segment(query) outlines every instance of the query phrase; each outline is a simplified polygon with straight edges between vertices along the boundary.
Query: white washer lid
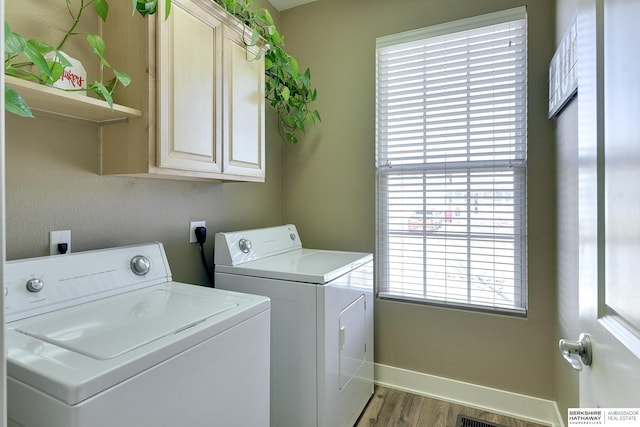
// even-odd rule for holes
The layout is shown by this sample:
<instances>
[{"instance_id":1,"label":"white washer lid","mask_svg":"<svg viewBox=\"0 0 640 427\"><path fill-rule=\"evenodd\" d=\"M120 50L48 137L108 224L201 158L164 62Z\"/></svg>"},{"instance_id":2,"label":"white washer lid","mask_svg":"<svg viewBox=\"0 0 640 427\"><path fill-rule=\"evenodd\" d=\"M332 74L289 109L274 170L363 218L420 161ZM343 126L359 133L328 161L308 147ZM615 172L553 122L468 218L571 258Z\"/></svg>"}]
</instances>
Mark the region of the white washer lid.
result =
<instances>
[{"instance_id":1,"label":"white washer lid","mask_svg":"<svg viewBox=\"0 0 640 427\"><path fill-rule=\"evenodd\" d=\"M264 258L234 266L216 265L216 272L234 274L253 277L269 278L315 284L325 284L373 260L373 255L368 253L306 249L302 248L285 253Z\"/></svg>"},{"instance_id":2,"label":"white washer lid","mask_svg":"<svg viewBox=\"0 0 640 427\"><path fill-rule=\"evenodd\" d=\"M111 359L163 337L199 323L206 319L239 306L235 302L186 293L176 292L171 289L162 289L152 288L138 294L122 303L114 304L109 300L103 300L96 304L85 304L46 320L36 317L32 322L21 325L17 331L68 350L99 360Z\"/></svg>"},{"instance_id":3,"label":"white washer lid","mask_svg":"<svg viewBox=\"0 0 640 427\"><path fill-rule=\"evenodd\" d=\"M161 284L29 318L8 323L5 334L7 355L7 376L69 405L75 405L112 387L231 328L240 323L270 309L269 299L265 297L172 282ZM98 343L101 340L116 340L116 345ZM33 334L42 334L43 338L25 334L23 328ZM113 355L110 359L94 358L98 355ZM134 344L134 340L139 338L147 342ZM162 326L154 327L153 322L160 322ZM82 319L83 315L89 316L92 320ZM132 335L123 338L118 333ZM73 351L72 345L83 352ZM136 330L130 333L127 328ZM82 326L73 322L81 322Z\"/></svg>"}]
</instances>

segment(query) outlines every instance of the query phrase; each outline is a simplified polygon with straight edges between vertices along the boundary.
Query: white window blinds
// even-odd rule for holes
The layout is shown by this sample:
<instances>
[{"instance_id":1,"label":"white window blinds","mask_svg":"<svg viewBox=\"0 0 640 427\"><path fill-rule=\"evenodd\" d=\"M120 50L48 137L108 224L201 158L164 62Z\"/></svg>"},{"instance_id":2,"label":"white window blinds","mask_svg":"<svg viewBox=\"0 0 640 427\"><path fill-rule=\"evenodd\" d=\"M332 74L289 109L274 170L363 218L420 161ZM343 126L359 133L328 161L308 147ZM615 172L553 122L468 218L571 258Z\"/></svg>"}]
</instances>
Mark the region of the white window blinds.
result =
<instances>
[{"instance_id":1,"label":"white window blinds","mask_svg":"<svg viewBox=\"0 0 640 427\"><path fill-rule=\"evenodd\" d=\"M526 277L526 220L527 84L526 8L522 7L377 39L376 59L377 239L378 294L383 297L486 310L525 314L527 306Z\"/></svg>"}]
</instances>

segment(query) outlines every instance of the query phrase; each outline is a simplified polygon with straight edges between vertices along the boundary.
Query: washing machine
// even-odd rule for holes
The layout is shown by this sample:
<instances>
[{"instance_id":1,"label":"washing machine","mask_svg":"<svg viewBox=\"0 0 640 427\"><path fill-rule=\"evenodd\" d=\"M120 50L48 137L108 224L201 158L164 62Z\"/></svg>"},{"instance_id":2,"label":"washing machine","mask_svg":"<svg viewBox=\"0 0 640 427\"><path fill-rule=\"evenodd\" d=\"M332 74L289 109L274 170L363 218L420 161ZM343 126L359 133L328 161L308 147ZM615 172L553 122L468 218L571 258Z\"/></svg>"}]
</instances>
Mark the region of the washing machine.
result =
<instances>
[{"instance_id":1,"label":"washing machine","mask_svg":"<svg viewBox=\"0 0 640 427\"><path fill-rule=\"evenodd\" d=\"M214 259L215 265L215 287L269 297L271 301L271 427L328 427L353 426L373 393L373 255L366 253L304 249L295 225L285 225L276 227L232 232L217 233L215 237Z\"/></svg>"},{"instance_id":2,"label":"washing machine","mask_svg":"<svg viewBox=\"0 0 640 427\"><path fill-rule=\"evenodd\" d=\"M191 426L196 427L269 426L269 359L270 303L267 297L239 293L174 282L162 243L148 244L8 262L5 267L5 297L7 369L7 405L9 426L34 427L128 427Z\"/></svg>"}]
</instances>

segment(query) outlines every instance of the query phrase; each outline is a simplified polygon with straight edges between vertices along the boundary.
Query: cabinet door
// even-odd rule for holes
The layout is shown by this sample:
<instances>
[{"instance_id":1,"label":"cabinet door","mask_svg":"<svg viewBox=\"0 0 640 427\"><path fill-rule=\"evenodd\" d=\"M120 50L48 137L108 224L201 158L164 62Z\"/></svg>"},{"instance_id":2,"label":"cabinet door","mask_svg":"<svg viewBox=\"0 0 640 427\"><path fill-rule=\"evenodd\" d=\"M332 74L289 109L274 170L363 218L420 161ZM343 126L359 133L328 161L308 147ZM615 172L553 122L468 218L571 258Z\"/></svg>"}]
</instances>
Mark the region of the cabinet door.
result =
<instances>
[{"instance_id":1,"label":"cabinet door","mask_svg":"<svg viewBox=\"0 0 640 427\"><path fill-rule=\"evenodd\" d=\"M225 27L224 60L224 123L223 138L224 142L223 155L223 174L245 177L255 181L264 181L265 171L264 110L265 101L264 96L264 56L256 59L258 48L246 46L238 33L231 28Z\"/></svg>"},{"instance_id":2,"label":"cabinet door","mask_svg":"<svg viewBox=\"0 0 640 427\"><path fill-rule=\"evenodd\" d=\"M222 23L205 10L188 0L175 0L173 5L170 17L166 20L158 18L158 43L157 47L158 73L158 94L157 99L158 117L158 141L156 157L159 167L199 172L221 173L221 149L222 135L221 122L222 42Z\"/></svg>"}]
</instances>

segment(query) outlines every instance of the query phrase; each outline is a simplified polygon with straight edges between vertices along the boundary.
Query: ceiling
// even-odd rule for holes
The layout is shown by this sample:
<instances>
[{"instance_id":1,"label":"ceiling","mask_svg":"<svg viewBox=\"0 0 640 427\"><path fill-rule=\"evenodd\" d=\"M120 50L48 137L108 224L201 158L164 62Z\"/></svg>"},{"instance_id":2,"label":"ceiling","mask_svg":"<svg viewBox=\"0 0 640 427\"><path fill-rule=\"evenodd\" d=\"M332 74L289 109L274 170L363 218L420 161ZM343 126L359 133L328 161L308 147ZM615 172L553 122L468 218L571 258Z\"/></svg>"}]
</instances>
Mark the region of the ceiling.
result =
<instances>
[{"instance_id":1,"label":"ceiling","mask_svg":"<svg viewBox=\"0 0 640 427\"><path fill-rule=\"evenodd\" d=\"M269 1L278 11L282 11L288 9L304 4L309 3L314 1L316 0L269 0Z\"/></svg>"}]
</instances>

